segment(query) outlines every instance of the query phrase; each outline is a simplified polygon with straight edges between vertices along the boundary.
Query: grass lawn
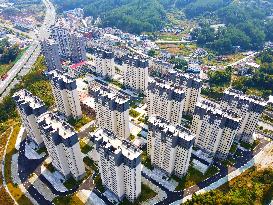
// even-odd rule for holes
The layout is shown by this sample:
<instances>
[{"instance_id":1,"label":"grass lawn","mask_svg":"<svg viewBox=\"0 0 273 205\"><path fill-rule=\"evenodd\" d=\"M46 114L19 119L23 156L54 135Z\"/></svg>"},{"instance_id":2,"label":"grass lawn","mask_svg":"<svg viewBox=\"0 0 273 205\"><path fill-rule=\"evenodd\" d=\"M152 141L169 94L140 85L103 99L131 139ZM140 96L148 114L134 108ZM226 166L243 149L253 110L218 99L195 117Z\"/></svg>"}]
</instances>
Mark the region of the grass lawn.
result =
<instances>
[{"instance_id":1,"label":"grass lawn","mask_svg":"<svg viewBox=\"0 0 273 205\"><path fill-rule=\"evenodd\" d=\"M21 50L14 61L13 61L8 64L0 64L0 76L8 72L14 65L22 56L24 53L28 48L28 47L26 48Z\"/></svg>"},{"instance_id":2,"label":"grass lawn","mask_svg":"<svg viewBox=\"0 0 273 205\"><path fill-rule=\"evenodd\" d=\"M134 118L137 118L140 114L140 113L133 109L130 109L129 111L129 115Z\"/></svg>"},{"instance_id":3,"label":"grass lawn","mask_svg":"<svg viewBox=\"0 0 273 205\"><path fill-rule=\"evenodd\" d=\"M81 140L80 141L80 148L82 152L82 153L86 154L92 150L92 147L91 147L87 144Z\"/></svg>"},{"instance_id":4,"label":"grass lawn","mask_svg":"<svg viewBox=\"0 0 273 205\"><path fill-rule=\"evenodd\" d=\"M86 157L83 158L83 162L89 167L93 170L97 172L99 171L97 166L95 164L93 160L86 156Z\"/></svg>"},{"instance_id":5,"label":"grass lawn","mask_svg":"<svg viewBox=\"0 0 273 205\"><path fill-rule=\"evenodd\" d=\"M40 148L36 151L38 154L42 154L43 152L47 153L47 150L45 146Z\"/></svg>"},{"instance_id":6,"label":"grass lawn","mask_svg":"<svg viewBox=\"0 0 273 205\"><path fill-rule=\"evenodd\" d=\"M176 186L176 191L182 190L186 188L190 187L208 178L214 175L218 172L218 168L214 167L216 166L211 166L204 175L202 173L195 169L191 166L190 166L188 170L187 175L185 176L181 179L175 176L171 177L179 183L177 187Z\"/></svg>"},{"instance_id":7,"label":"grass lawn","mask_svg":"<svg viewBox=\"0 0 273 205\"><path fill-rule=\"evenodd\" d=\"M68 123L73 126L76 130L77 131L79 131L81 127L92 121L92 119L87 116L83 114L83 117L80 119L74 119L72 118L68 120Z\"/></svg>"},{"instance_id":8,"label":"grass lawn","mask_svg":"<svg viewBox=\"0 0 273 205\"><path fill-rule=\"evenodd\" d=\"M74 194L66 196L59 196L55 198L54 197L53 203L56 205L84 205L84 204L76 195L76 193L74 193Z\"/></svg>"},{"instance_id":9,"label":"grass lawn","mask_svg":"<svg viewBox=\"0 0 273 205\"><path fill-rule=\"evenodd\" d=\"M140 195L134 203L131 202L126 199L125 199L119 204L122 205L140 205L141 203L153 198L154 197L158 194L155 192L146 185L142 183L141 184L141 193Z\"/></svg>"},{"instance_id":10,"label":"grass lawn","mask_svg":"<svg viewBox=\"0 0 273 205\"><path fill-rule=\"evenodd\" d=\"M141 155L141 163L146 167L151 170L153 170L153 167L151 163L151 160L147 154L147 151L143 151Z\"/></svg>"}]
</instances>

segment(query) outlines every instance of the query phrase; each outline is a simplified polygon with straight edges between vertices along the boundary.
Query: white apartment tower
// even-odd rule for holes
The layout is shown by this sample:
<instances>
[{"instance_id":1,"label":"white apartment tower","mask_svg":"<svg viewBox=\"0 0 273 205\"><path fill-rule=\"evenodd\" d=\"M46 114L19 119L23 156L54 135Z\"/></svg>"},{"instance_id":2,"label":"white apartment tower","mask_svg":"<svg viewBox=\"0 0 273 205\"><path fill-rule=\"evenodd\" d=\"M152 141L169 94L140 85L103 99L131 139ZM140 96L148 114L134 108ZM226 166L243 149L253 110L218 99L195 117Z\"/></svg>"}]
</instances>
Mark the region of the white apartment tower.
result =
<instances>
[{"instance_id":1,"label":"white apartment tower","mask_svg":"<svg viewBox=\"0 0 273 205\"><path fill-rule=\"evenodd\" d=\"M184 176L187 172L189 165L192 149L194 143L195 137L189 130L179 125L175 126L170 123L166 120L161 117L157 116L153 116L149 118L148 126L149 130L147 144L147 150L149 157L150 155L152 166L156 167L165 172L168 176L174 174L180 177Z\"/></svg>"},{"instance_id":2,"label":"white apartment tower","mask_svg":"<svg viewBox=\"0 0 273 205\"><path fill-rule=\"evenodd\" d=\"M232 89L230 89L225 91L224 95L221 102L221 106L223 109L227 109L232 111L238 114L241 118L240 124L237 136L237 140L241 140L248 143L252 143L254 142L253 135L260 117L267 103L260 98L253 96L248 96L243 93L240 91Z\"/></svg>"},{"instance_id":3,"label":"white apartment tower","mask_svg":"<svg viewBox=\"0 0 273 205\"><path fill-rule=\"evenodd\" d=\"M71 126L67 122L63 121L56 115L50 112L46 112L39 118L38 122L42 135L43 139L49 155L51 157L53 166L67 178L72 177L77 180L82 179L85 174L85 168L83 160L83 156L81 152L77 134Z\"/></svg>"},{"instance_id":4,"label":"white apartment tower","mask_svg":"<svg viewBox=\"0 0 273 205\"><path fill-rule=\"evenodd\" d=\"M95 60L96 73L104 78L110 78L112 79L115 75L115 69L114 58L114 54L112 51L101 48L96 48L95 51L95 56L94 60Z\"/></svg>"},{"instance_id":5,"label":"white apartment tower","mask_svg":"<svg viewBox=\"0 0 273 205\"><path fill-rule=\"evenodd\" d=\"M162 117L169 121L173 124L181 124L182 117L185 98L185 92L180 89L174 87L158 79L150 79L149 84L148 82L147 97L147 102L148 116L157 115Z\"/></svg>"},{"instance_id":6,"label":"white apartment tower","mask_svg":"<svg viewBox=\"0 0 273 205\"><path fill-rule=\"evenodd\" d=\"M204 100L197 103L193 117L192 125L191 127L192 133L196 135L195 146L199 148L206 153L213 157L221 158L222 159L226 158L233 143L235 137L238 131L240 118L234 113L229 112L221 109L219 105L208 100Z\"/></svg>"},{"instance_id":7,"label":"white apartment tower","mask_svg":"<svg viewBox=\"0 0 273 205\"><path fill-rule=\"evenodd\" d=\"M96 122L99 127L108 129L115 133L120 138L124 139L128 138L130 134L129 125L129 99L119 94L115 93L108 88L101 86L103 87L97 86L99 87L93 87L90 93L95 99Z\"/></svg>"},{"instance_id":8,"label":"white apartment tower","mask_svg":"<svg viewBox=\"0 0 273 205\"><path fill-rule=\"evenodd\" d=\"M184 91L185 95L185 99L183 111L184 114L193 114L194 112L195 106L199 98L201 93L202 83L201 79L200 79L194 76L196 75L185 73L180 73L182 72L171 70L173 71L169 71L166 77L169 82L177 86L181 86L179 87Z\"/></svg>"},{"instance_id":9,"label":"white apartment tower","mask_svg":"<svg viewBox=\"0 0 273 205\"><path fill-rule=\"evenodd\" d=\"M123 78L123 82L125 86L130 88L133 90L140 92L145 92L148 86L148 77L149 79L148 70L148 60L144 59L139 58L141 57L128 55L124 57L124 61L123 68L124 66Z\"/></svg>"},{"instance_id":10,"label":"white apartment tower","mask_svg":"<svg viewBox=\"0 0 273 205\"><path fill-rule=\"evenodd\" d=\"M98 160L99 167L99 171L101 175L102 182L104 186L114 193L119 200L126 198L133 203L141 193L141 151L135 147L130 142L123 140L118 139L113 133L105 129L100 129L95 133L91 135L91 140L94 142L99 161Z\"/></svg>"},{"instance_id":11,"label":"white apartment tower","mask_svg":"<svg viewBox=\"0 0 273 205\"><path fill-rule=\"evenodd\" d=\"M80 118L82 117L82 113L80 104L79 95L77 89L76 80L71 78L67 75L60 72L55 71L51 71L47 73L50 80L56 104L59 112L63 113L67 118L73 117L74 118Z\"/></svg>"},{"instance_id":12,"label":"white apartment tower","mask_svg":"<svg viewBox=\"0 0 273 205\"><path fill-rule=\"evenodd\" d=\"M16 103L22 122L22 123L26 130L29 137L33 139L39 146L43 146L43 139L40 132L37 121L40 115L46 112L46 108L44 103L37 97L28 91L24 89L22 89L14 94L13 97Z\"/></svg>"},{"instance_id":13,"label":"white apartment tower","mask_svg":"<svg viewBox=\"0 0 273 205\"><path fill-rule=\"evenodd\" d=\"M45 59L45 61L48 71L55 70L62 70L61 60L59 54L58 48L58 44L53 40L51 39L47 39L49 40L45 40L41 41L42 54L44 55Z\"/></svg>"}]
</instances>

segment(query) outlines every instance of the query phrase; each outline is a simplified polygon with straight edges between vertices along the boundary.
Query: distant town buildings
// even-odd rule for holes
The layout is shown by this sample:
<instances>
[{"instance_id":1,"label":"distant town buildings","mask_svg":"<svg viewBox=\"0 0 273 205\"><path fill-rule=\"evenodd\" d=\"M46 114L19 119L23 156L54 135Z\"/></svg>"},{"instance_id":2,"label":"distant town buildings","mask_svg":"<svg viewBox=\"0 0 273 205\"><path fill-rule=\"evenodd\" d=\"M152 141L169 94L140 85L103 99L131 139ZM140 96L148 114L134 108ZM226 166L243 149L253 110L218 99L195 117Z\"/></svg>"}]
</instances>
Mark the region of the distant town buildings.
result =
<instances>
[{"instance_id":1,"label":"distant town buildings","mask_svg":"<svg viewBox=\"0 0 273 205\"><path fill-rule=\"evenodd\" d=\"M148 125L149 130L147 144L147 152L151 159L151 162L154 167L158 168L164 172L168 175L174 174L180 177L184 176L187 172L189 165L193 144L195 139L195 135L191 134L189 130L181 126L175 126L171 124L166 120L158 116L153 116L149 118Z\"/></svg>"},{"instance_id":2,"label":"distant town buildings","mask_svg":"<svg viewBox=\"0 0 273 205\"><path fill-rule=\"evenodd\" d=\"M147 102L148 116L157 115L162 117L169 121L173 124L181 124L182 117L185 98L185 92L178 88L176 88L168 84L164 81L161 81L157 79L150 79L149 84L148 82L147 97Z\"/></svg>"},{"instance_id":3,"label":"distant town buildings","mask_svg":"<svg viewBox=\"0 0 273 205\"><path fill-rule=\"evenodd\" d=\"M129 110L130 106L129 103L129 99L119 94L115 93L109 89L101 86L94 87L90 88L90 94L94 97L95 101L96 120L99 127L108 129L115 133L119 137L123 139L128 138L130 134L129 127Z\"/></svg>"},{"instance_id":4,"label":"distant town buildings","mask_svg":"<svg viewBox=\"0 0 273 205\"><path fill-rule=\"evenodd\" d=\"M240 91L232 89L230 89L225 91L221 103L222 108L230 110L238 114L241 118L239 127L237 135L237 139L248 143L252 143L254 142L253 135L260 117L266 105L266 102L261 99L257 97L252 96L248 96L243 93Z\"/></svg>"},{"instance_id":5,"label":"distant town buildings","mask_svg":"<svg viewBox=\"0 0 273 205\"><path fill-rule=\"evenodd\" d=\"M78 138L77 134L74 130L69 124L62 120L54 114L48 111L39 118L38 122L47 151L52 160L52 165L67 178L72 177L77 180L82 179L85 174L85 168L83 160L83 156L81 152Z\"/></svg>"},{"instance_id":6,"label":"distant town buildings","mask_svg":"<svg viewBox=\"0 0 273 205\"><path fill-rule=\"evenodd\" d=\"M172 70L173 71L169 71L165 79L177 86L181 86L179 87L184 91L185 95L185 99L183 111L184 114L193 114L197 102L199 98L201 93L202 83L201 79L198 78L191 74L186 73L182 73L178 71Z\"/></svg>"},{"instance_id":7,"label":"distant town buildings","mask_svg":"<svg viewBox=\"0 0 273 205\"><path fill-rule=\"evenodd\" d=\"M37 121L40 115L46 112L46 108L44 103L37 97L28 91L24 89L23 89L13 94L13 98L15 101L23 124L27 132L28 136L36 142L38 146L43 146L43 139L40 132Z\"/></svg>"},{"instance_id":8,"label":"distant town buildings","mask_svg":"<svg viewBox=\"0 0 273 205\"><path fill-rule=\"evenodd\" d=\"M95 60L94 58L96 69L96 73L101 76L105 78L113 78L115 74L114 54L112 51L101 48L96 48L94 52L95 52Z\"/></svg>"},{"instance_id":9,"label":"distant town buildings","mask_svg":"<svg viewBox=\"0 0 273 205\"><path fill-rule=\"evenodd\" d=\"M105 129L101 129L91 135L91 139L94 143L98 156L99 171L101 175L102 182L105 187L114 193L119 200L126 198L133 203L141 193L141 151L134 147L131 143L127 141L123 141L115 137L113 133Z\"/></svg>"},{"instance_id":10,"label":"distant town buildings","mask_svg":"<svg viewBox=\"0 0 273 205\"><path fill-rule=\"evenodd\" d=\"M58 45L54 40L50 39L51 40L45 40L41 41L42 54L44 55L45 59L45 61L48 71L55 70L62 70L61 59L59 55L58 46Z\"/></svg>"},{"instance_id":11,"label":"distant town buildings","mask_svg":"<svg viewBox=\"0 0 273 205\"><path fill-rule=\"evenodd\" d=\"M144 59L142 59L138 56L132 56L128 55L124 57L123 67L124 65L123 78L123 82L125 86L130 88L133 90L141 92L145 92L148 86L148 60Z\"/></svg>"},{"instance_id":12,"label":"distant town buildings","mask_svg":"<svg viewBox=\"0 0 273 205\"><path fill-rule=\"evenodd\" d=\"M227 157L230 149L233 143L235 137L238 131L239 127L240 118L235 114L224 110L220 108L220 105L207 100L202 101L197 103L193 116L191 128L192 133L196 135L195 146L199 148L210 156L219 158L223 159Z\"/></svg>"},{"instance_id":13,"label":"distant town buildings","mask_svg":"<svg viewBox=\"0 0 273 205\"><path fill-rule=\"evenodd\" d=\"M82 117L82 113L80 105L79 94L78 95L76 80L61 72L54 70L55 71L51 71L47 74L50 80L55 101L59 112L63 113L67 118L73 117L74 118L80 118Z\"/></svg>"}]
</instances>

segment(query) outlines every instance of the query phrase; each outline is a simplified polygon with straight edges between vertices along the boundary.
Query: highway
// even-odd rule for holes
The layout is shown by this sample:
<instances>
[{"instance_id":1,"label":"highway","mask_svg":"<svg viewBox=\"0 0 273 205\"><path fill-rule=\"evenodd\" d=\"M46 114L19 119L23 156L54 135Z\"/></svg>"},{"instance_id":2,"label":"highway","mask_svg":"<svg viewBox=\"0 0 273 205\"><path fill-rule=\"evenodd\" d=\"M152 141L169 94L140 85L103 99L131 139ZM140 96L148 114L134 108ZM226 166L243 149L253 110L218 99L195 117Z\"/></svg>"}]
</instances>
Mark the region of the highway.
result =
<instances>
[{"instance_id":1,"label":"highway","mask_svg":"<svg viewBox=\"0 0 273 205\"><path fill-rule=\"evenodd\" d=\"M55 9L52 3L48 0L43 0L43 2L46 8L46 12L43 24L42 25L39 29L35 31L36 35L32 35L33 39L33 41L29 48L28 48L24 54L12 68L8 71L7 75L8 75L6 79L2 81L0 81L0 101L2 101L3 97L7 96L12 88L19 82L17 78L18 76L22 76L28 73L28 72L31 68L35 62L41 51L41 47L39 42L40 40L49 38L50 34L49 27L55 24L56 13Z\"/></svg>"}]
</instances>

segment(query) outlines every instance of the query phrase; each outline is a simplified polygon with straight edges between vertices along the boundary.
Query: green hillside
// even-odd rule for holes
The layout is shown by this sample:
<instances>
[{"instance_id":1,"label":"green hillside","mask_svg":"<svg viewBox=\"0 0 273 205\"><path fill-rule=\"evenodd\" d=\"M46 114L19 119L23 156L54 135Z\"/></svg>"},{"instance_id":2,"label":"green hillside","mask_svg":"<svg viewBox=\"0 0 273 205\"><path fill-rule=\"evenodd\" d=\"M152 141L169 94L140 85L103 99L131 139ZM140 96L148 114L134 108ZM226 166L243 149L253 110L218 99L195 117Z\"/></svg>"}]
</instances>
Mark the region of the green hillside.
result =
<instances>
[{"instance_id":1,"label":"green hillside","mask_svg":"<svg viewBox=\"0 0 273 205\"><path fill-rule=\"evenodd\" d=\"M228 25L235 25L249 21L256 23L262 27L262 23L271 12L273 5L273 0L266 1L258 0L253 1L243 0L239 1L235 0L157 0L54 0L60 11L71 9L78 7L84 8L86 15L91 15L95 17L99 16L102 18L103 26L113 26L132 33L139 33L145 31L156 31L170 23L167 17L170 12L178 14L182 13L181 18L193 19L200 23L201 22L205 22L224 23Z\"/></svg>"}]
</instances>

